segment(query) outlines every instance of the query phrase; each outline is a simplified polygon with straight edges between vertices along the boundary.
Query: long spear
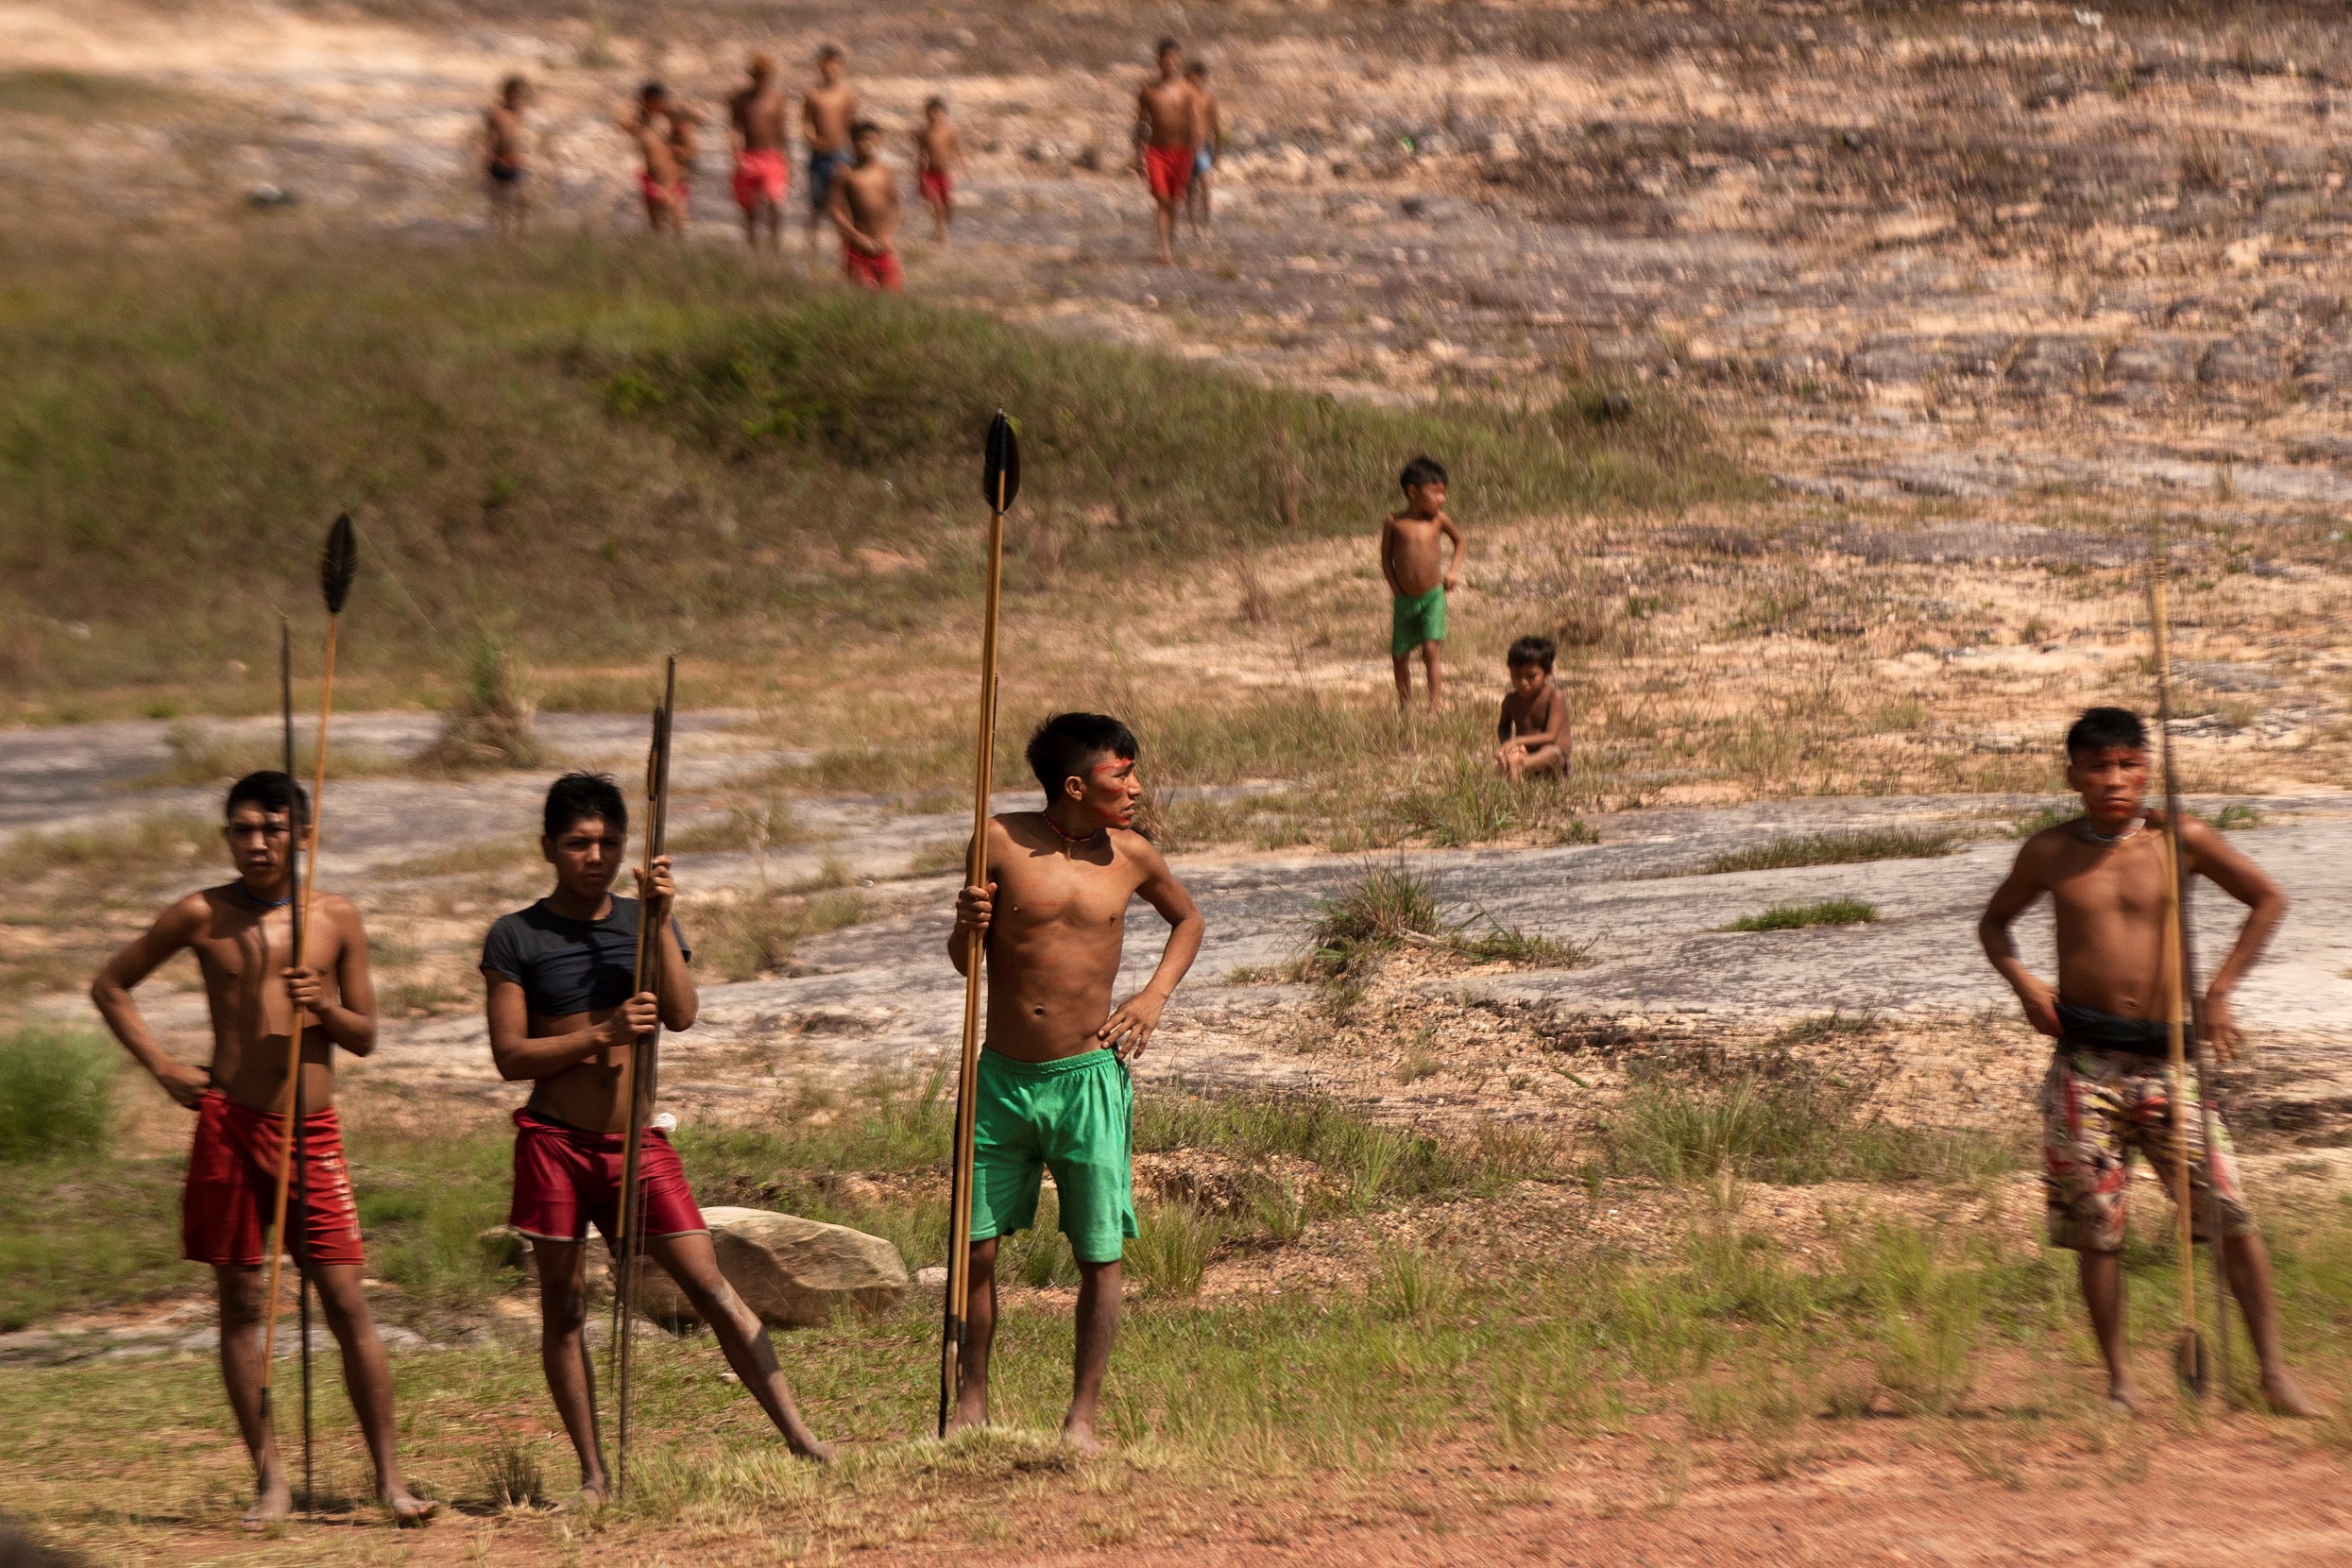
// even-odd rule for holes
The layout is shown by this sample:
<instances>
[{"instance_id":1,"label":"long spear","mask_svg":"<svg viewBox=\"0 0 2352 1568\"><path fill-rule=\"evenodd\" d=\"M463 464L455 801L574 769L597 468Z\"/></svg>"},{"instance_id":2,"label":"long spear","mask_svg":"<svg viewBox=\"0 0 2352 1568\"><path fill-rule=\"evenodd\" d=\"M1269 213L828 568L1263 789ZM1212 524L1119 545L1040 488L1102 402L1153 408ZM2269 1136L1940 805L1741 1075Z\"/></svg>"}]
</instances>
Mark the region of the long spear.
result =
<instances>
[{"instance_id":1,"label":"long spear","mask_svg":"<svg viewBox=\"0 0 2352 1568\"><path fill-rule=\"evenodd\" d=\"M641 1154L644 1135L656 1099L659 1029L658 1016L653 1029L636 1037L630 1048L630 1111L625 1139L614 1300L612 1347L617 1434L614 1494L617 1501L627 1486L631 1395L631 1370L639 1264L642 1252ZM661 938L644 905L656 860L663 853L677 658L673 653L666 659L662 703L654 710L646 777L647 815L639 889L640 899L632 996L660 991Z\"/></svg>"},{"instance_id":2,"label":"long spear","mask_svg":"<svg viewBox=\"0 0 2352 1568\"><path fill-rule=\"evenodd\" d=\"M332 525L322 555L320 581L328 617L322 673L320 715L315 747L313 786L307 821L296 823L302 815L298 796L289 809L290 967L301 968L315 880L317 827L325 777L339 618L356 572L357 559L350 517L344 513ZM286 1222L290 1188L295 1181L306 1181L302 1046L312 1019L306 1010L297 1010L290 1023L285 1108L280 1147L267 1286L261 1406L264 1422L272 1420L272 1391L281 1264L289 1240ZM313 1389L309 1266L305 1253L297 1253L305 1510L314 1506ZM281 619L281 728L284 770L291 783L295 771L290 624ZM299 1212L307 1226L307 1189Z\"/></svg>"},{"instance_id":3,"label":"long spear","mask_svg":"<svg viewBox=\"0 0 2352 1568\"><path fill-rule=\"evenodd\" d=\"M958 1393L971 1284L970 1239L981 973L984 942L976 929L967 942L965 990L952 1155L948 1253L938 1410L938 1433L943 1439ZM974 822L967 864L966 885L984 886L987 869L987 832L997 692L997 657L1004 517L1017 495L1020 480L1017 428L1000 409L992 420L985 441L983 493L990 509L974 796Z\"/></svg>"},{"instance_id":4,"label":"long spear","mask_svg":"<svg viewBox=\"0 0 2352 1568\"><path fill-rule=\"evenodd\" d=\"M2184 1389L2202 1398L2209 1369L2195 1312L2195 1280L2188 1142L2181 1097L2193 1070L2207 1171L2207 1232L2214 1249L2214 1326L2224 1399L2230 1385L2229 1351L2219 1188L2213 1167L2217 1145L2214 1110L2205 1083L2205 1033L2195 981L2189 917L2189 870L2180 844L2181 804L2172 729L2171 658L2168 597L2169 560L2161 518L2152 524L2150 587L2165 809L2163 842L2166 864L2163 968L2173 1099L2171 1114L2177 1156L2174 1179L2184 1323L2176 1353L2176 1373Z\"/></svg>"}]
</instances>

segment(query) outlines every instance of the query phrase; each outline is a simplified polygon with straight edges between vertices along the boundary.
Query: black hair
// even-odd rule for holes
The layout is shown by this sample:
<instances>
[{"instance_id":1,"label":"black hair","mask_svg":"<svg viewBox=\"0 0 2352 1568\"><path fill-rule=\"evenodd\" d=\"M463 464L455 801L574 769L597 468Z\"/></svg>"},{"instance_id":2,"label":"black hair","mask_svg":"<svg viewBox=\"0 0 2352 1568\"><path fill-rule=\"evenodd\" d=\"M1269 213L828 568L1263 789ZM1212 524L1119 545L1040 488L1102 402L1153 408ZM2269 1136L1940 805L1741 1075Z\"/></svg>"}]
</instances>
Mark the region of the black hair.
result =
<instances>
[{"instance_id":1,"label":"black hair","mask_svg":"<svg viewBox=\"0 0 2352 1568\"><path fill-rule=\"evenodd\" d=\"M526 78L520 75L512 75L505 78L502 84L502 94L510 95L520 92L527 86Z\"/></svg>"},{"instance_id":2,"label":"black hair","mask_svg":"<svg viewBox=\"0 0 2352 1568\"><path fill-rule=\"evenodd\" d=\"M1196 76L1205 77L1209 73L1209 67L1204 60L1195 60L1188 62L1185 67L1185 75L1190 76Z\"/></svg>"},{"instance_id":3,"label":"black hair","mask_svg":"<svg viewBox=\"0 0 2352 1568\"><path fill-rule=\"evenodd\" d=\"M1528 665L1540 665L1547 674L1553 672L1557 655L1556 646L1552 640L1541 636L1529 635L1521 637L1512 643L1507 653L1507 668L1515 669Z\"/></svg>"},{"instance_id":4,"label":"black hair","mask_svg":"<svg viewBox=\"0 0 2352 1568\"><path fill-rule=\"evenodd\" d=\"M1444 466L1435 459L1424 454L1416 456L1405 465L1400 477L1400 485L1406 489L1430 484L1450 484Z\"/></svg>"},{"instance_id":5,"label":"black hair","mask_svg":"<svg viewBox=\"0 0 2352 1568\"><path fill-rule=\"evenodd\" d=\"M1024 756L1050 801L1059 798L1065 779L1081 774L1095 758L1107 756L1132 761L1137 757L1137 741L1127 725L1116 718L1098 713L1065 712L1048 717L1033 730Z\"/></svg>"},{"instance_id":6,"label":"black hair","mask_svg":"<svg viewBox=\"0 0 2352 1568\"><path fill-rule=\"evenodd\" d=\"M611 775L572 772L560 776L550 786L543 810L543 835L551 839L558 837L579 822L593 818L602 820L612 830L626 832L628 812L625 799Z\"/></svg>"},{"instance_id":7,"label":"black hair","mask_svg":"<svg viewBox=\"0 0 2352 1568\"><path fill-rule=\"evenodd\" d=\"M833 60L845 60L845 54L843 48L836 43L827 43L819 48L816 58L821 62Z\"/></svg>"},{"instance_id":8,"label":"black hair","mask_svg":"<svg viewBox=\"0 0 2352 1568\"><path fill-rule=\"evenodd\" d=\"M640 101L645 101L656 98L667 98L667 89L659 80L648 80L641 86L639 94Z\"/></svg>"},{"instance_id":9,"label":"black hair","mask_svg":"<svg viewBox=\"0 0 2352 1568\"><path fill-rule=\"evenodd\" d=\"M234 782L228 793L223 808L224 819L245 804L258 805L267 813L289 812L290 825L307 822L308 796L299 784L281 770L264 770L248 774Z\"/></svg>"},{"instance_id":10,"label":"black hair","mask_svg":"<svg viewBox=\"0 0 2352 1568\"><path fill-rule=\"evenodd\" d=\"M2065 744L2070 759L2089 752L2118 747L2145 750L2147 746L2147 732L2139 716L2129 709L2112 707L2096 707L2085 710L2068 730Z\"/></svg>"},{"instance_id":11,"label":"black hair","mask_svg":"<svg viewBox=\"0 0 2352 1568\"><path fill-rule=\"evenodd\" d=\"M871 120L862 119L854 123L850 128L850 134L853 140L858 137L871 134L878 136L882 133L878 124Z\"/></svg>"},{"instance_id":12,"label":"black hair","mask_svg":"<svg viewBox=\"0 0 2352 1568\"><path fill-rule=\"evenodd\" d=\"M926 101L925 108L926 111L936 109L944 111L946 107L946 101L944 96L934 95Z\"/></svg>"},{"instance_id":13,"label":"black hair","mask_svg":"<svg viewBox=\"0 0 2352 1568\"><path fill-rule=\"evenodd\" d=\"M1163 36L1159 41L1155 48L1155 58L1172 51L1181 53L1181 45L1175 38Z\"/></svg>"}]
</instances>

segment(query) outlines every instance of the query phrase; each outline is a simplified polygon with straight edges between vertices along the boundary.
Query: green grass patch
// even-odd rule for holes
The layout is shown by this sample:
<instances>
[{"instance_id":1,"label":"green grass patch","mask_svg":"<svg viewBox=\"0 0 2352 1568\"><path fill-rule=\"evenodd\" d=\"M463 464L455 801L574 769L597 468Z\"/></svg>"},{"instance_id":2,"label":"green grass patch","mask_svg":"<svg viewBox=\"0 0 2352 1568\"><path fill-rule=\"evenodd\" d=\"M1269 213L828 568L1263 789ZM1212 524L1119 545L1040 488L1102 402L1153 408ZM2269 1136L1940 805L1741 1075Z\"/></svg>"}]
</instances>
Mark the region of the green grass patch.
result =
<instances>
[{"instance_id":1,"label":"green grass patch","mask_svg":"<svg viewBox=\"0 0 2352 1568\"><path fill-rule=\"evenodd\" d=\"M2068 798L2047 804L2033 813L2018 818L2010 827L2011 836L2021 839L2029 838L2041 831L2078 820L2085 813L2079 799Z\"/></svg>"},{"instance_id":2,"label":"green grass patch","mask_svg":"<svg viewBox=\"0 0 2352 1568\"><path fill-rule=\"evenodd\" d=\"M1838 897L1809 903L1780 903L1759 913L1738 918L1720 929L1736 932L1754 932L1849 925L1875 922L1880 916L1875 904L1850 897Z\"/></svg>"},{"instance_id":3,"label":"green grass patch","mask_svg":"<svg viewBox=\"0 0 2352 1568\"><path fill-rule=\"evenodd\" d=\"M989 415L1001 404L1022 419L1026 483L1014 530L1014 594L1068 592L1067 574L1183 571L1254 541L1366 529L1393 501L1397 467L1423 449L1449 462L1457 508L1478 519L1674 505L1750 488L1688 416L1650 399L1628 419L1595 418L1573 392L1526 405L1457 396L1420 409L1341 402L1119 345L1076 340L914 299L869 299L754 264L721 247L667 247L551 235L523 246L454 248L271 239L240 248L65 252L31 239L0 246L0 284L18 304L0 330L0 584L1 662L15 691L56 693L202 677L209 707L263 708L279 610L315 611L292 565L274 592L252 592L250 562L313 560L325 521L347 507L360 520L363 605L343 629L344 672L444 696L469 690L474 651L489 643L542 670L577 661L576 625L596 624L600 664L624 664L683 642L705 661L760 663L838 644L844 631L917 632L980 588L977 450Z\"/></svg>"},{"instance_id":4,"label":"green grass patch","mask_svg":"<svg viewBox=\"0 0 2352 1568\"><path fill-rule=\"evenodd\" d=\"M113 1083L124 1054L112 1042L85 1031L29 1025L0 1037L0 1164L101 1155L109 1149L114 1126Z\"/></svg>"},{"instance_id":5,"label":"green grass patch","mask_svg":"<svg viewBox=\"0 0 2352 1568\"><path fill-rule=\"evenodd\" d=\"M1963 845L1966 836L1952 829L1889 828L1782 837L1716 855L1704 863L1700 872L1707 875L1951 855Z\"/></svg>"}]
</instances>

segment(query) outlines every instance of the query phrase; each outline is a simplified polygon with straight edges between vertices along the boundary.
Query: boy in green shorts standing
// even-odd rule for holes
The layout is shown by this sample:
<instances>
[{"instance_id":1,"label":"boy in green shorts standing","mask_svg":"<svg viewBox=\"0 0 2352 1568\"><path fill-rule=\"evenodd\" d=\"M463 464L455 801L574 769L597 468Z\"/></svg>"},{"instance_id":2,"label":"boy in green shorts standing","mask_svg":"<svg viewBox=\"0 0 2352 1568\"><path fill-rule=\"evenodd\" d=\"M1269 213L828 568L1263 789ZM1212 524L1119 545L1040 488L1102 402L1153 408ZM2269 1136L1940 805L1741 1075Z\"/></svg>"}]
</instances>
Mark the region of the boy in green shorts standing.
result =
<instances>
[{"instance_id":1,"label":"boy in green shorts standing","mask_svg":"<svg viewBox=\"0 0 2352 1568\"><path fill-rule=\"evenodd\" d=\"M963 888L946 950L961 974L973 929L980 931L989 979L985 1043L979 1065L970 1258L973 1287L966 1316L959 1397L947 1432L988 1423L988 1366L997 1314L994 1269L998 1238L1033 1226L1043 1172L1054 1175L1062 1222L1081 1271L1073 1396L1062 1433L1081 1452L1099 1452L1096 1407L1120 1313L1123 1240L1137 1234L1132 1195L1130 1063L1143 1052L1172 993L1199 951L1203 918L1157 849L1132 827L1143 789L1135 773L1136 741L1125 724L1104 714L1066 713L1048 718L1031 738L1026 756L1047 794L1045 810L994 816L987 827L987 885ZM1140 895L1172 928L1155 973L1140 993L1113 1007L1128 907Z\"/></svg>"},{"instance_id":2,"label":"boy in green shorts standing","mask_svg":"<svg viewBox=\"0 0 2352 1568\"><path fill-rule=\"evenodd\" d=\"M1426 672L1429 706L1434 713L1441 697L1441 643L1446 634L1446 593L1457 587L1466 547L1462 532L1444 509L1448 481L1444 467L1426 455L1414 457L1401 471L1406 507L1386 520L1381 539L1381 568L1392 594L1391 653L1400 714L1407 710L1411 686L1410 667L1413 652L1421 651ZM1453 550L1450 565L1444 559L1444 543L1450 540Z\"/></svg>"}]
</instances>

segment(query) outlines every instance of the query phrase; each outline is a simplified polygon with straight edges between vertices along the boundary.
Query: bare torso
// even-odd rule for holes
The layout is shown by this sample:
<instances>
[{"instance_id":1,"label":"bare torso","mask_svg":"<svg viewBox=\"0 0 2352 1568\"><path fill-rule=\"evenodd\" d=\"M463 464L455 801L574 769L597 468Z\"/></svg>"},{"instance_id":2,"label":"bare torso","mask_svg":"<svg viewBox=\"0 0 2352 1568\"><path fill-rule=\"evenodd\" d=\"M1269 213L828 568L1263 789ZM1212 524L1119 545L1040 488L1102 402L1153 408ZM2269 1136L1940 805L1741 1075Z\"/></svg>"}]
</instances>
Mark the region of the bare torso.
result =
<instances>
[{"instance_id":1,"label":"bare torso","mask_svg":"<svg viewBox=\"0 0 2352 1568\"><path fill-rule=\"evenodd\" d=\"M810 89L804 97L802 113L804 132L812 152L834 155L845 154L848 149L851 127L857 116L857 100L854 92L845 86L821 87Z\"/></svg>"},{"instance_id":2,"label":"bare torso","mask_svg":"<svg viewBox=\"0 0 2352 1568\"><path fill-rule=\"evenodd\" d=\"M631 1078L631 1052L619 1048L592 1056L535 1082L528 1102L531 1109L571 1126L591 1131L618 1132L627 1129ZM527 1035L536 1038L562 1035L603 1024L621 1010L616 1007L555 1016L529 1015Z\"/></svg>"},{"instance_id":3,"label":"bare torso","mask_svg":"<svg viewBox=\"0 0 2352 1568\"><path fill-rule=\"evenodd\" d=\"M1180 80L1151 80L1141 89L1138 100L1140 117L1145 125L1147 145L1160 148L1190 148L1201 144L1199 96L1187 83Z\"/></svg>"},{"instance_id":4,"label":"bare torso","mask_svg":"<svg viewBox=\"0 0 2352 1568\"><path fill-rule=\"evenodd\" d=\"M780 151L786 146L788 112L784 95L772 85L740 90L729 102L731 123L743 151Z\"/></svg>"},{"instance_id":5,"label":"bare torso","mask_svg":"<svg viewBox=\"0 0 2352 1568\"><path fill-rule=\"evenodd\" d=\"M900 219L900 207L895 176L888 165L878 159L863 167L850 167L835 177L853 225L881 252L891 249Z\"/></svg>"},{"instance_id":6,"label":"bare torso","mask_svg":"<svg viewBox=\"0 0 2352 1568\"><path fill-rule=\"evenodd\" d=\"M958 156L958 141L952 126L942 123L924 127L916 135L919 172L950 172Z\"/></svg>"},{"instance_id":7,"label":"bare torso","mask_svg":"<svg viewBox=\"0 0 2352 1568\"><path fill-rule=\"evenodd\" d=\"M204 980L213 1034L212 1082L234 1103L267 1112L281 1107L293 1011L281 975L292 964L290 910L257 911L230 885L193 895L174 911ZM347 946L346 923L356 921L356 912L339 895L320 894L305 929L305 959L322 973L327 999L339 1000L337 980ZM306 1109L317 1110L332 1102L332 1042L315 1022L304 1037L302 1099Z\"/></svg>"},{"instance_id":8,"label":"bare torso","mask_svg":"<svg viewBox=\"0 0 2352 1568\"><path fill-rule=\"evenodd\" d=\"M2086 841L2073 826L2061 826L2037 836L2036 876L2052 896L2054 912L2059 995L2067 1002L2127 1018L2153 1019L2162 1014L2160 958L2166 899L2162 836L2153 826L2121 844L2108 847Z\"/></svg>"},{"instance_id":9,"label":"bare torso","mask_svg":"<svg viewBox=\"0 0 2352 1568\"><path fill-rule=\"evenodd\" d=\"M990 876L998 885L987 942L987 1045L1003 1055L1026 1061L1060 1060L1101 1046L1096 1032L1110 1014L1131 901L1149 875L1146 842L1129 830L1109 830L1100 844L1069 847L1039 811L995 817L989 830Z\"/></svg>"},{"instance_id":10,"label":"bare torso","mask_svg":"<svg viewBox=\"0 0 2352 1568\"><path fill-rule=\"evenodd\" d=\"M1389 518L1385 525L1382 545L1384 568L1393 592L1406 598L1424 594L1442 581L1444 528L1447 520L1443 514L1425 520L1400 513Z\"/></svg>"},{"instance_id":11,"label":"bare torso","mask_svg":"<svg viewBox=\"0 0 2352 1568\"><path fill-rule=\"evenodd\" d=\"M1498 740L1557 734L1560 697L1557 689L1548 683L1532 698L1522 697L1517 691L1508 692L1503 700L1498 726Z\"/></svg>"},{"instance_id":12,"label":"bare torso","mask_svg":"<svg viewBox=\"0 0 2352 1568\"><path fill-rule=\"evenodd\" d=\"M491 167L520 170L527 165L524 129L521 113L502 104L490 106L485 112L487 162Z\"/></svg>"}]
</instances>

